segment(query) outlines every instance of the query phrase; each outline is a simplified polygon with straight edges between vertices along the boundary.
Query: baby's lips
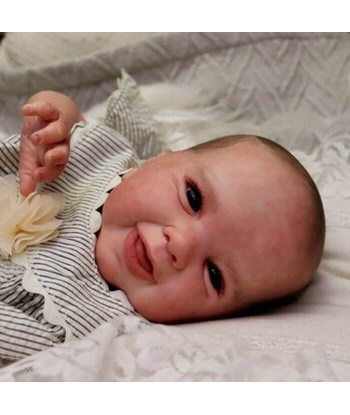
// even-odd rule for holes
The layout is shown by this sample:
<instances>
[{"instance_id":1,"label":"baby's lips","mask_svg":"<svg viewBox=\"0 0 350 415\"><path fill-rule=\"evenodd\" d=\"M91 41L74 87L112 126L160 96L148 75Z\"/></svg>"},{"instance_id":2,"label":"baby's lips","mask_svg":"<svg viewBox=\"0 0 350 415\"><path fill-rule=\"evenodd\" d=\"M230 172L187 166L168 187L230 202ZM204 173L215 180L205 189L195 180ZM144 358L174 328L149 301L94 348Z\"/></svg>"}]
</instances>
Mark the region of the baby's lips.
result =
<instances>
[{"instance_id":1,"label":"baby's lips","mask_svg":"<svg viewBox=\"0 0 350 415\"><path fill-rule=\"evenodd\" d=\"M140 234L135 246L136 250L136 253L139 260L142 265L148 272L153 273L153 265L148 254L146 244L140 236Z\"/></svg>"},{"instance_id":2,"label":"baby's lips","mask_svg":"<svg viewBox=\"0 0 350 415\"><path fill-rule=\"evenodd\" d=\"M128 234L125 239L123 250L123 254L126 266L132 275L142 280L149 282L154 282L153 274L148 267L149 264L143 261L146 261L145 247L136 228L133 228Z\"/></svg>"}]
</instances>

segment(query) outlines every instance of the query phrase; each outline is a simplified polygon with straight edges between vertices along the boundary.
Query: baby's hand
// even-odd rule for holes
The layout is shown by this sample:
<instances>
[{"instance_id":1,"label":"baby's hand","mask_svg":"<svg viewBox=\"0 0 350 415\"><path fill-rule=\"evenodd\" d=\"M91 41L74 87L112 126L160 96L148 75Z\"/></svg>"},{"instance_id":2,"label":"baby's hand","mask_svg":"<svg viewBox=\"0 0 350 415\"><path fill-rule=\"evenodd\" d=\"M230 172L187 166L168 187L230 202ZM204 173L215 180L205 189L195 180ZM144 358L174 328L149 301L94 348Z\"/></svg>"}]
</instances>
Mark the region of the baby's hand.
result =
<instances>
[{"instance_id":1,"label":"baby's hand","mask_svg":"<svg viewBox=\"0 0 350 415\"><path fill-rule=\"evenodd\" d=\"M56 179L63 171L69 157L70 147L69 143L70 137L70 123L67 118L67 114L51 103L47 101L41 100L26 104L22 107L23 123L21 134L19 170L20 188L22 195L26 196L35 190L38 182L47 182Z\"/></svg>"}]
</instances>

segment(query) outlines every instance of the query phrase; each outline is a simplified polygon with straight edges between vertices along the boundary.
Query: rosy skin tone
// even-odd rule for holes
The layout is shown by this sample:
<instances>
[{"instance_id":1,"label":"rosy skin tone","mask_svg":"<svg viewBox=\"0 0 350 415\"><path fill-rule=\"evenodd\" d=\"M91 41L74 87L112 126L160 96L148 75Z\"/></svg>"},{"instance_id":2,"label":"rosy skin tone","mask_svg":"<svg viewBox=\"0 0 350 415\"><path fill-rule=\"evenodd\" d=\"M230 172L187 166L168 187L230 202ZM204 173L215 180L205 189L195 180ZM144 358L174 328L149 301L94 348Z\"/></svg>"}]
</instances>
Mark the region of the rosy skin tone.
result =
<instances>
[{"instance_id":1,"label":"rosy skin tone","mask_svg":"<svg viewBox=\"0 0 350 415\"><path fill-rule=\"evenodd\" d=\"M300 185L300 179L265 146L259 143L241 142L232 147L197 153L192 151L168 152L146 162L139 168L125 175L121 184L112 191L103 207L102 226L96 243L96 262L102 277L112 285L121 289L125 292L136 311L151 321L164 323L208 319L231 314L257 302L277 298L295 291L307 282L309 266L307 253L301 258L299 247L303 247L305 228L311 210L305 186ZM20 178L22 192L29 189L22 167L35 165L31 178L34 183L40 181L35 172L42 167L37 160L46 160L50 151L58 147L65 156L60 159L59 168L45 164L47 181L57 177L67 160L70 153L61 149L61 142L67 147L68 139L59 140L60 127L50 128L50 121L44 128L36 132L50 148L40 158L36 152L37 144L31 144L29 155L21 148ZM68 125L63 104L52 122Z\"/></svg>"},{"instance_id":2,"label":"rosy skin tone","mask_svg":"<svg viewBox=\"0 0 350 415\"><path fill-rule=\"evenodd\" d=\"M101 273L107 281L125 291L136 310L151 321L164 322L175 322L187 320L201 320L230 314L257 302L282 296L295 290L303 278L304 260L296 254L298 245L303 244L303 230L300 224L308 214L308 207L305 203L305 188L299 186L299 182L284 165L264 147L249 143L240 143L230 149L217 149L210 152L199 154L192 152L168 152L143 164L140 168L126 177L121 184L114 189L104 206L102 228L96 245L96 258ZM295 281L296 271L301 278ZM293 192L293 204L289 198Z\"/></svg>"}]
</instances>

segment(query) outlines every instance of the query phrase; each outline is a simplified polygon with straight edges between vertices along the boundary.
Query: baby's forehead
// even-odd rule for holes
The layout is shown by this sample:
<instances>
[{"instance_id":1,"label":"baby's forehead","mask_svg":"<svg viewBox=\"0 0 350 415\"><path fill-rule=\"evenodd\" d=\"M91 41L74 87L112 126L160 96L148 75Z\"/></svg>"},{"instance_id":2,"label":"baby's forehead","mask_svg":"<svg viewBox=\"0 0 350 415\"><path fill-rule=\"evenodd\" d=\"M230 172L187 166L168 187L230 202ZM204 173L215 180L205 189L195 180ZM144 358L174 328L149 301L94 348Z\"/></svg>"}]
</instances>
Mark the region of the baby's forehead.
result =
<instances>
[{"instance_id":1,"label":"baby's forehead","mask_svg":"<svg viewBox=\"0 0 350 415\"><path fill-rule=\"evenodd\" d=\"M195 151L194 153L198 163L202 161L210 165L233 165L237 163L246 165L247 166L253 166L268 167L272 165L278 165L280 169L288 168L288 163L286 163L285 157L282 157L277 150L257 140L245 140L234 142L228 145L222 146L205 147L203 151Z\"/></svg>"},{"instance_id":2,"label":"baby's forehead","mask_svg":"<svg viewBox=\"0 0 350 415\"><path fill-rule=\"evenodd\" d=\"M290 198L299 187L298 195L304 186L302 185L305 181L301 172L292 165L287 156L281 155L274 149L262 143L258 142L243 141L231 146L224 147L207 150L202 159L198 164L201 169L206 171L212 183L216 187L222 187L219 182L223 183L226 198L232 194L235 198L239 189L241 195L252 195L259 197L261 201L270 202L282 201Z\"/></svg>"},{"instance_id":3,"label":"baby's forehead","mask_svg":"<svg viewBox=\"0 0 350 415\"><path fill-rule=\"evenodd\" d=\"M298 162L293 161L293 156L286 150L269 140L249 136L248 138L233 140L216 140L212 143L205 144L189 150L190 158L190 164L206 171L212 178L212 183L216 186L218 182L224 180L225 176L230 181L239 175L241 182L250 184L252 189L255 186L261 186L267 190L266 186L270 186L277 189L287 197L291 187L298 186L305 181L304 176L300 169L296 165Z\"/></svg>"}]
</instances>

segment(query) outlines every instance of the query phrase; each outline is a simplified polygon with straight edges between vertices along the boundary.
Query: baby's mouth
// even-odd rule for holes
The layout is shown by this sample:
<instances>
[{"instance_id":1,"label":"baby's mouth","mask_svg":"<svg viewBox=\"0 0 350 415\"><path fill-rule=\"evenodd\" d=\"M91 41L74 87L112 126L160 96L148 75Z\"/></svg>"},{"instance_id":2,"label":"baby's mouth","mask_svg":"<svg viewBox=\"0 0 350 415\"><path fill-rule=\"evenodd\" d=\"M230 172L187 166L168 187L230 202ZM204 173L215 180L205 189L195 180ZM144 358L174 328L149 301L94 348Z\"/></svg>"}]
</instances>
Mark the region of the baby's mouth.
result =
<instances>
[{"instance_id":1,"label":"baby's mouth","mask_svg":"<svg viewBox=\"0 0 350 415\"><path fill-rule=\"evenodd\" d=\"M153 267L151 262L147 253L146 247L140 236L139 234L135 245L136 254L137 258L144 269L148 272L152 274L153 274Z\"/></svg>"},{"instance_id":2,"label":"baby's mouth","mask_svg":"<svg viewBox=\"0 0 350 415\"><path fill-rule=\"evenodd\" d=\"M153 270L154 270L151 259L147 251L147 241L144 240L142 234L138 232L138 228L134 228L134 229L130 231L125 240L123 249L123 253L125 261L125 265L132 275L140 279L150 282L154 282Z\"/></svg>"}]
</instances>

